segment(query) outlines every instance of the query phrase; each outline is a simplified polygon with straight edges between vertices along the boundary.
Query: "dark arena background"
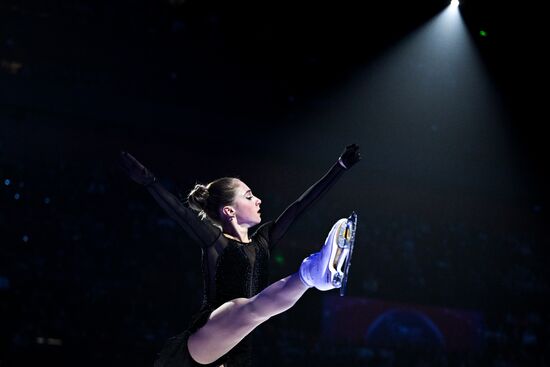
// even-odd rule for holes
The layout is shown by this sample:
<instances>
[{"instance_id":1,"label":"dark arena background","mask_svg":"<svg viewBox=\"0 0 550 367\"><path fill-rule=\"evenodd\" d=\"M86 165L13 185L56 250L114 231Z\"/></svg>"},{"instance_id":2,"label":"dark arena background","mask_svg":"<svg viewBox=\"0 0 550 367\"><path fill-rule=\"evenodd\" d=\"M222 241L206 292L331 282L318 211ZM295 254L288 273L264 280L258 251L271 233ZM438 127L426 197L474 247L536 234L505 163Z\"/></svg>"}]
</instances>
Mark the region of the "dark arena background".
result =
<instances>
[{"instance_id":1,"label":"dark arena background","mask_svg":"<svg viewBox=\"0 0 550 367\"><path fill-rule=\"evenodd\" d=\"M310 291L291 309L254 330L255 366L550 366L548 141L547 41L538 3L463 0L458 5L439 0L358 2L299 1L117 0L2 0L0 12L0 366L151 366L165 339L184 330L203 297L199 249L140 186L130 181L117 167L118 152L126 149L153 170L168 189L183 196L197 183L228 175L241 177L262 200L263 220L273 219L329 168L348 143L359 143L363 159L347 173L325 197L295 223L271 257L271 280L296 272L303 258L318 249L333 222L356 210L359 224L347 293Z\"/></svg>"}]
</instances>

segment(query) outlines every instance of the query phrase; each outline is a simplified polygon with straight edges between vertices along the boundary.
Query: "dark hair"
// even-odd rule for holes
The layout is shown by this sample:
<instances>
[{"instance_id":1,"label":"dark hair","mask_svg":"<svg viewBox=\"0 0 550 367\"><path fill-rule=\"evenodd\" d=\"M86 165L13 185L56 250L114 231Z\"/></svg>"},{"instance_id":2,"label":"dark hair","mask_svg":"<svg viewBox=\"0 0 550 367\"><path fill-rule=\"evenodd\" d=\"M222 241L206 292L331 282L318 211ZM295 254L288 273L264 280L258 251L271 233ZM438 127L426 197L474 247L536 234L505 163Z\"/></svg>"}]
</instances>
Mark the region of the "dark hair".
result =
<instances>
[{"instance_id":1,"label":"dark hair","mask_svg":"<svg viewBox=\"0 0 550 367\"><path fill-rule=\"evenodd\" d=\"M208 185L196 184L187 197L188 204L193 210L197 211L201 219L207 218L216 224L221 224L222 221L220 215L219 209L224 206L232 204L236 195L236 179L232 177L223 177L210 182Z\"/></svg>"}]
</instances>

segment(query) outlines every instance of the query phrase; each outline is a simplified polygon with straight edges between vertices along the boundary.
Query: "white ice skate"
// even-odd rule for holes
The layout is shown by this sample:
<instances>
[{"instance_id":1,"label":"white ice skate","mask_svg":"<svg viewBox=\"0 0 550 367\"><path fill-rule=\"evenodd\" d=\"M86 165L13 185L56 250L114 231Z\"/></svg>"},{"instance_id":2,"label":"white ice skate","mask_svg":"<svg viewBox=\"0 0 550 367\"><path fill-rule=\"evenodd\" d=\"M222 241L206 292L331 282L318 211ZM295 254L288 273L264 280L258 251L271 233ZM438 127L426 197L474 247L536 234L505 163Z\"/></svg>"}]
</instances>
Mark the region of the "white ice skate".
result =
<instances>
[{"instance_id":1,"label":"white ice skate","mask_svg":"<svg viewBox=\"0 0 550 367\"><path fill-rule=\"evenodd\" d=\"M343 218L337 221L333 226L327 237L324 245L320 251L309 256L302 263L299 273L303 282L310 287L314 287L320 290L327 290L336 288L340 288L340 294L344 296L348 275L355 236L357 217L353 212L349 218Z\"/></svg>"}]
</instances>

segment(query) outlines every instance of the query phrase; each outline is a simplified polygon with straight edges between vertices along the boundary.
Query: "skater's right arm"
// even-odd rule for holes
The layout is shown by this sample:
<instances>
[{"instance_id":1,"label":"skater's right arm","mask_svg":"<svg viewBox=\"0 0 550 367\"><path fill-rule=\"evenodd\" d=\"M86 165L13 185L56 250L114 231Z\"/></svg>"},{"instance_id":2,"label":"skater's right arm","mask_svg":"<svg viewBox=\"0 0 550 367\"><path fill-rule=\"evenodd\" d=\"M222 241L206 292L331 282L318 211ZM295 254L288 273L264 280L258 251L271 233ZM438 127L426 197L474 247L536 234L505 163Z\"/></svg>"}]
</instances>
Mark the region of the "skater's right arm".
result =
<instances>
[{"instance_id":1,"label":"skater's right arm","mask_svg":"<svg viewBox=\"0 0 550 367\"><path fill-rule=\"evenodd\" d=\"M361 160L361 156L359 150L359 146L355 144L347 145L343 152L325 175L305 191L300 197L284 210L284 211L274 222L269 229L270 245L272 247L280 240L295 220L309 207L329 190L343 174L347 170Z\"/></svg>"},{"instance_id":2,"label":"skater's right arm","mask_svg":"<svg viewBox=\"0 0 550 367\"><path fill-rule=\"evenodd\" d=\"M154 174L127 152L121 152L121 167L125 172L133 181L146 187L153 197L157 202L173 220L183 227L187 234L199 243L203 247L207 247L213 244L221 235L221 231L216 227L207 222L200 219L195 212L186 206L174 195L167 190L159 183Z\"/></svg>"}]
</instances>

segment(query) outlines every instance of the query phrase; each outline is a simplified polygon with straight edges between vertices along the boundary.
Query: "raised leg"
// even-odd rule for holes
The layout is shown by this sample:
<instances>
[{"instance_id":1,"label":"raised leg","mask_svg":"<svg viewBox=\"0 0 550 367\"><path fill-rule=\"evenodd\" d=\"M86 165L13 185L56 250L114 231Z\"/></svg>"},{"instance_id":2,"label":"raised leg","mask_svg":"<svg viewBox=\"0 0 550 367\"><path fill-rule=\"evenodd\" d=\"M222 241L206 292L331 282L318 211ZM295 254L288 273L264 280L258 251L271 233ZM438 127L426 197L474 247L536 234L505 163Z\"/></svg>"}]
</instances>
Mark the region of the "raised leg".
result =
<instances>
[{"instance_id":1,"label":"raised leg","mask_svg":"<svg viewBox=\"0 0 550 367\"><path fill-rule=\"evenodd\" d=\"M342 273L341 268L349 254L349 247L344 245L349 236L348 225L349 221L344 217L335 223L320 251L307 257L301 264L300 271L274 283L252 298L238 298L225 303L214 311L205 325L189 337L187 346L190 354L195 361L202 364L210 364L228 352L246 336L258 326L270 318L291 308L310 286L322 290L327 290L341 287Z\"/></svg>"},{"instance_id":2,"label":"raised leg","mask_svg":"<svg viewBox=\"0 0 550 367\"><path fill-rule=\"evenodd\" d=\"M222 305L215 310L206 324L189 337L188 344L189 353L196 362L206 364L213 362L228 352L246 336L258 326L270 318L287 310L292 307L308 288L300 279L299 275L296 273L274 283L255 296L249 299L243 298L234 299Z\"/></svg>"}]
</instances>

